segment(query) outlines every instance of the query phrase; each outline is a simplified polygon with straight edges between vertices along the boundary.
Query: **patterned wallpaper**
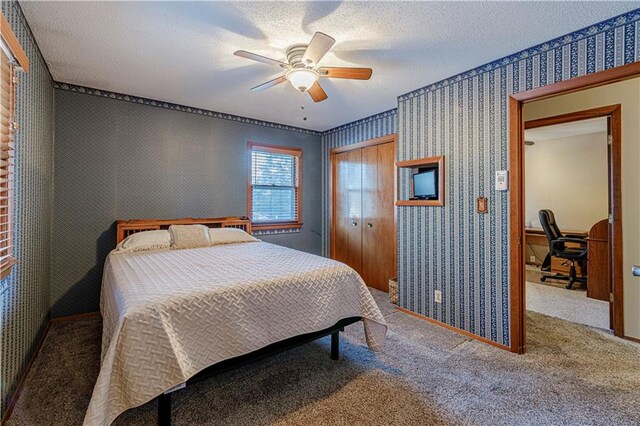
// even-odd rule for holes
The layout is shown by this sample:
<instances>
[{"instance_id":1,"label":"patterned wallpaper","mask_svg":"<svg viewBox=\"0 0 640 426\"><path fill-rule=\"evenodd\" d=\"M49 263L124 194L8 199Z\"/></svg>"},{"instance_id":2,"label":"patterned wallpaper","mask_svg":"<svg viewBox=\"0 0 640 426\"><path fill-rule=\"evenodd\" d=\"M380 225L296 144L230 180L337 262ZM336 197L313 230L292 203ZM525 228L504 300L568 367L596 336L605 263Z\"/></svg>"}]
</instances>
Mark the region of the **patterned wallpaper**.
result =
<instances>
[{"instance_id":1,"label":"patterned wallpaper","mask_svg":"<svg viewBox=\"0 0 640 426\"><path fill-rule=\"evenodd\" d=\"M321 132L297 127L240 116L177 104L146 98L92 88L67 83L57 82L53 82L54 88L74 92L112 99L139 104L195 114L200 115L251 124L255 124L276 129L292 131L321 136Z\"/></svg>"},{"instance_id":2,"label":"patterned wallpaper","mask_svg":"<svg viewBox=\"0 0 640 426\"><path fill-rule=\"evenodd\" d=\"M327 131L322 134L322 192L323 196L322 201L322 215L323 219L322 224L322 252L324 256L329 256L329 222L330 216L329 212L330 184L330 150L337 147L349 145L370 139L385 136L396 132L397 124L397 113L396 109L392 109Z\"/></svg>"},{"instance_id":3,"label":"patterned wallpaper","mask_svg":"<svg viewBox=\"0 0 640 426\"><path fill-rule=\"evenodd\" d=\"M8 399L15 390L41 336L48 318L49 304L50 239L51 221L53 126L53 90L50 75L17 2L3 0L0 7L30 60L30 70L28 74L18 73L19 82L16 93L16 116L19 126L15 139L16 144L15 239L15 251L18 262L9 276L0 283L0 390L0 413L4 413Z\"/></svg>"},{"instance_id":4,"label":"patterned wallpaper","mask_svg":"<svg viewBox=\"0 0 640 426\"><path fill-rule=\"evenodd\" d=\"M98 310L103 261L115 244L115 221L120 219L236 216L246 214L246 153L247 141L303 147L303 227L300 232L259 236L263 240L318 254L321 250L321 153L320 136L308 131L185 111L71 89L61 86L55 90L55 129L53 243L51 277L51 315L57 317Z\"/></svg>"},{"instance_id":5,"label":"patterned wallpaper","mask_svg":"<svg viewBox=\"0 0 640 426\"><path fill-rule=\"evenodd\" d=\"M320 133L201 110L60 83L55 93L57 143L53 160L54 92L49 73L16 1L2 1L2 9L31 60L31 73L22 76L17 90L19 131L16 137L16 252L20 262L9 277L0 284L0 364L2 412L40 337L50 306L54 315L65 315L97 309L101 262L113 242L113 221L119 217L211 215L237 214L244 206L244 175L240 151L247 139L305 147L304 168L305 189L317 182L318 190L306 191L303 203L305 228L300 233L262 237L311 252L328 253L328 165L329 149L397 132L399 160L443 154L447 157L447 195L445 208L399 208L400 303L403 307L508 345L507 195L495 193L491 187L494 170L507 167L507 96L513 93L640 60L640 10L621 16L398 97L398 108ZM490 214L479 216L474 213L475 197L482 194L490 198ZM430 297L435 289L443 290L443 305L435 305ZM407 174L400 177L400 188L407 188ZM54 160L56 168L55 194L52 186ZM130 144L132 139L147 141L139 146ZM182 166L167 168L168 163L178 161ZM193 194L211 193L206 200Z\"/></svg>"},{"instance_id":6,"label":"patterned wallpaper","mask_svg":"<svg viewBox=\"0 0 640 426\"><path fill-rule=\"evenodd\" d=\"M404 160L436 155L445 155L446 185L445 207L398 207L400 305L408 309L509 346L508 215L508 193L494 191L492 184L495 170L508 168L508 129L507 102L510 94L565 80L640 60L640 9L546 43L404 95L398 98L398 159ZM489 198L489 213L481 216L475 212L475 198L482 195ZM400 177L401 197L408 197L409 176L404 172ZM434 290L442 290L442 305L433 302Z\"/></svg>"}]
</instances>

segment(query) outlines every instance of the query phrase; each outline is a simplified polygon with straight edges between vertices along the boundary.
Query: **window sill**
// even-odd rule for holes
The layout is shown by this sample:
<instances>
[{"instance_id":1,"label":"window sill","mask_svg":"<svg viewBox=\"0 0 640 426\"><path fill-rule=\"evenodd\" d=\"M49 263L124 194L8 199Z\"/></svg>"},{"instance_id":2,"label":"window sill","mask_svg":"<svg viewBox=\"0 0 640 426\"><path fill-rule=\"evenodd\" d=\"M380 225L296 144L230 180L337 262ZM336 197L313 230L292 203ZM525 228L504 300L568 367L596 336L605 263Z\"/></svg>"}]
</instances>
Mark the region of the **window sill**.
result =
<instances>
[{"instance_id":1,"label":"window sill","mask_svg":"<svg viewBox=\"0 0 640 426\"><path fill-rule=\"evenodd\" d=\"M13 268L13 267L17 262L16 258L12 258L1 268L0 269L0 280L2 280L8 276L11 272Z\"/></svg>"},{"instance_id":2,"label":"window sill","mask_svg":"<svg viewBox=\"0 0 640 426\"><path fill-rule=\"evenodd\" d=\"M304 225L300 222L294 223L252 223L252 231L280 230L285 229L300 229Z\"/></svg>"}]
</instances>

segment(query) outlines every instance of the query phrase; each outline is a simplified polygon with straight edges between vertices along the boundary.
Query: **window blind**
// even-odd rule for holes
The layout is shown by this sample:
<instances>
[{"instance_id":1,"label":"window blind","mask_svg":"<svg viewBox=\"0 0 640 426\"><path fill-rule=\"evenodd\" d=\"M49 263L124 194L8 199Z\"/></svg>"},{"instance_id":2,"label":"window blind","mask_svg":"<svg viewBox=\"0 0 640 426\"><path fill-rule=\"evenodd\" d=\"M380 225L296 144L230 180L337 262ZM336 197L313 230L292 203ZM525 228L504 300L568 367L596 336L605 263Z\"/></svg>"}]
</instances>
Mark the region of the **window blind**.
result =
<instances>
[{"instance_id":1,"label":"window blind","mask_svg":"<svg viewBox=\"0 0 640 426\"><path fill-rule=\"evenodd\" d=\"M281 223L298 221L299 185L299 155L290 154L282 152L275 152L254 148L251 152L251 214L252 222L261 223Z\"/></svg>"},{"instance_id":2,"label":"window blind","mask_svg":"<svg viewBox=\"0 0 640 426\"><path fill-rule=\"evenodd\" d=\"M14 90L15 76L14 67L4 50L1 51L0 79L0 273L6 273L14 262L13 256L12 237L12 223L14 164L14 132L15 128L14 117Z\"/></svg>"}]
</instances>

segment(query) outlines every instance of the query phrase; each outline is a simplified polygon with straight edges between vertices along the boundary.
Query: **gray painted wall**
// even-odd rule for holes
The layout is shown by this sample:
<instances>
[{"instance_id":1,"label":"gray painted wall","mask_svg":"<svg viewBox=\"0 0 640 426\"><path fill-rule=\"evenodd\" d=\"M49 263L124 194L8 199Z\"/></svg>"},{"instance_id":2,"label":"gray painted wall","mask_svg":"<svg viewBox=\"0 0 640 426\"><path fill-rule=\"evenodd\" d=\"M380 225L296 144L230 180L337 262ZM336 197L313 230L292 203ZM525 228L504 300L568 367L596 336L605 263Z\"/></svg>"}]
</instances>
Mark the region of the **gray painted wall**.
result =
<instances>
[{"instance_id":1,"label":"gray painted wall","mask_svg":"<svg viewBox=\"0 0 640 426\"><path fill-rule=\"evenodd\" d=\"M119 219L146 218L214 217L246 214L246 141L299 147L303 148L303 229L298 233L259 236L263 240L317 254L321 254L321 147L320 136L229 120L56 89L55 102L54 209L51 280L51 296L52 316L66 316L98 309L102 268L105 257L115 245L115 221Z\"/></svg>"},{"instance_id":2,"label":"gray painted wall","mask_svg":"<svg viewBox=\"0 0 640 426\"><path fill-rule=\"evenodd\" d=\"M17 2L1 1L1 8L29 59L30 63L30 73L18 73L18 83L16 89L16 120L19 126L15 136L15 196L14 219L14 252L18 262L8 277L0 282L0 415L4 414L9 399L15 391L43 333L48 318L49 304L51 206L53 172L52 167L53 145L53 89L49 73Z\"/></svg>"}]
</instances>

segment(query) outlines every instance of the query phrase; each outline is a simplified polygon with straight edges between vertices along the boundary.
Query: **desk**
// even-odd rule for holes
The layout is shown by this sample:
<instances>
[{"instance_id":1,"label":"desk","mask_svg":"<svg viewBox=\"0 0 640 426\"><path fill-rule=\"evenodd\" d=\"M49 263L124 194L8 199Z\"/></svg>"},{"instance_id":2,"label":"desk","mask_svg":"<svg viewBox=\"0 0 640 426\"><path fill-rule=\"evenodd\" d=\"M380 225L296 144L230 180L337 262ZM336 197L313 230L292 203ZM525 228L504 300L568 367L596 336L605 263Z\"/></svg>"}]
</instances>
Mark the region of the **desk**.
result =
<instances>
[{"instance_id":1,"label":"desk","mask_svg":"<svg viewBox=\"0 0 640 426\"><path fill-rule=\"evenodd\" d=\"M587 297L607 301L608 303L610 290L609 263L608 219L603 219L595 224L588 232L580 230L562 230L565 235L569 234L578 235L586 237L588 248L587 263L586 261L582 268L577 267L577 276L588 276ZM525 243L529 250L531 246L543 246L545 254L548 253L548 242L543 230L540 228L534 228L525 228ZM550 272L556 273L569 274L569 263L552 256L550 264L551 268ZM566 244L571 247L571 242Z\"/></svg>"},{"instance_id":2,"label":"desk","mask_svg":"<svg viewBox=\"0 0 640 426\"><path fill-rule=\"evenodd\" d=\"M610 298L609 253L609 237L608 239L609 226L608 219L604 219L594 224L590 231L588 238L588 278L587 297L601 300L609 302Z\"/></svg>"}]
</instances>

